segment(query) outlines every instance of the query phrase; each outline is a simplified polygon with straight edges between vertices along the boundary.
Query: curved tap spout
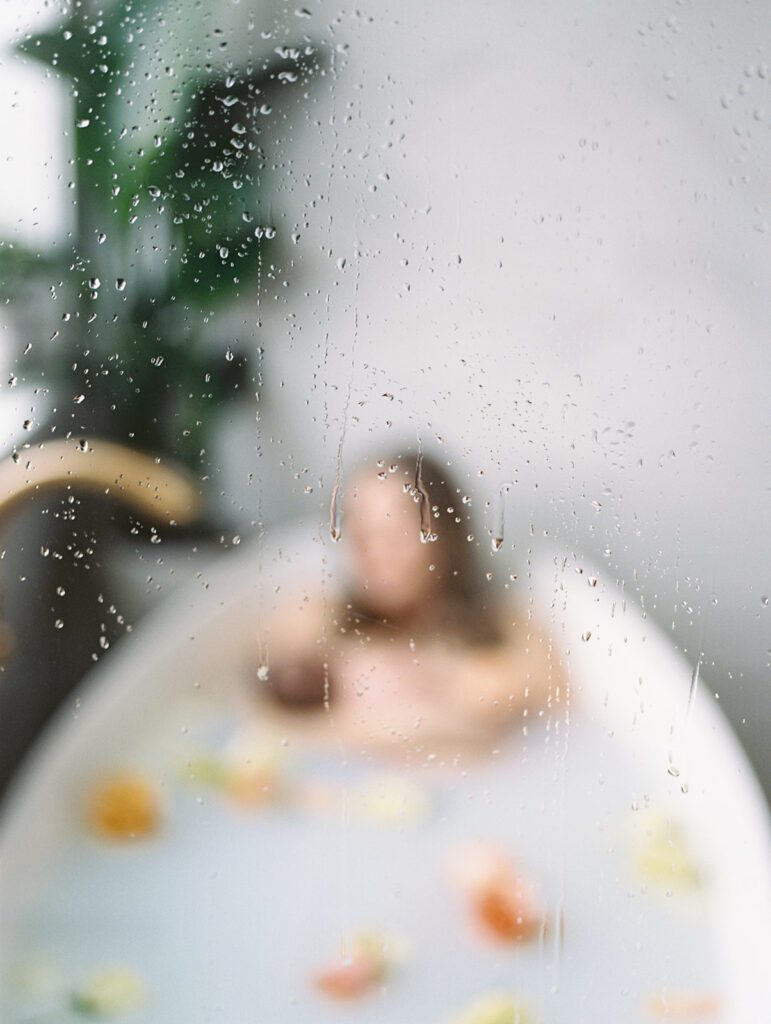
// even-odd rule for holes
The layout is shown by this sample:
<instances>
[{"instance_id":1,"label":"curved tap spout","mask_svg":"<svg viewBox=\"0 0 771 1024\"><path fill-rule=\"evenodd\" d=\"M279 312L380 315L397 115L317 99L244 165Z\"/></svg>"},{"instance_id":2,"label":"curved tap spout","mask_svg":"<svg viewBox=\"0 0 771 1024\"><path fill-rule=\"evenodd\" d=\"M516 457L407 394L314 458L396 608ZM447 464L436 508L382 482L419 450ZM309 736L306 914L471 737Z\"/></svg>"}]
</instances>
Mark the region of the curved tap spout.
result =
<instances>
[{"instance_id":1,"label":"curved tap spout","mask_svg":"<svg viewBox=\"0 0 771 1024\"><path fill-rule=\"evenodd\" d=\"M34 497L59 489L102 494L129 507L137 517L171 525L186 525L197 520L202 504L201 495L193 479L181 470L165 466L151 457L115 443L99 440L92 441L57 440L26 448L0 463L0 525ZM13 631L0 614L0 666L7 662L14 649Z\"/></svg>"},{"instance_id":2,"label":"curved tap spout","mask_svg":"<svg viewBox=\"0 0 771 1024\"><path fill-rule=\"evenodd\" d=\"M30 496L60 488L101 493L128 506L138 515L149 517L155 521L184 525L191 523L198 517L202 503L200 492L191 478L177 468L167 467L151 457L116 443L99 440L93 442L58 440L25 449L0 463L0 520L22 505Z\"/></svg>"}]
</instances>

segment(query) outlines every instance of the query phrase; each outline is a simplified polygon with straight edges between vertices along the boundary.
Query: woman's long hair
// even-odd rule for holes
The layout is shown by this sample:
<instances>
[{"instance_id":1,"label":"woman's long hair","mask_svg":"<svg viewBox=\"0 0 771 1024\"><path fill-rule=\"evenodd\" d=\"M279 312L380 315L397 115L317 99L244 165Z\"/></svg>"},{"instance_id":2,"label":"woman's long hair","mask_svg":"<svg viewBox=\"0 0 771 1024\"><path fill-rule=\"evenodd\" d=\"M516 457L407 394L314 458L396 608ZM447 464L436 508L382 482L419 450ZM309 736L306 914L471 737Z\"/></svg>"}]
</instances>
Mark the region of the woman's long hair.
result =
<instances>
[{"instance_id":1,"label":"woman's long hair","mask_svg":"<svg viewBox=\"0 0 771 1024\"><path fill-rule=\"evenodd\" d=\"M373 458L360 465L353 477L367 471L396 477L417 502L415 528L425 542L437 547L437 578L443 595L436 599L436 614L417 631L450 644L495 645L502 637L499 602L494 590L487 593L477 561L477 545L472 532L468 501L449 470L436 459L421 453L407 452L377 460ZM313 709L330 700L334 703L335 682L322 664L290 661L272 668L267 691L280 705L297 710ZM364 605L360 595L347 590L330 609L330 633L386 634L392 636L401 627Z\"/></svg>"},{"instance_id":2,"label":"woman's long hair","mask_svg":"<svg viewBox=\"0 0 771 1024\"><path fill-rule=\"evenodd\" d=\"M359 466L356 476L368 470L395 477L401 481L406 492L411 494L417 505L416 528L424 542L435 545L440 568L437 574L443 593L441 621L437 627L465 643L494 643L500 639L500 625L495 594L485 588L477 556L478 546L473 534L468 499L453 476L451 469L432 456L419 452L408 451L365 462ZM344 592L338 605L336 617L338 624L361 623L391 625L363 604L360 595Z\"/></svg>"}]
</instances>

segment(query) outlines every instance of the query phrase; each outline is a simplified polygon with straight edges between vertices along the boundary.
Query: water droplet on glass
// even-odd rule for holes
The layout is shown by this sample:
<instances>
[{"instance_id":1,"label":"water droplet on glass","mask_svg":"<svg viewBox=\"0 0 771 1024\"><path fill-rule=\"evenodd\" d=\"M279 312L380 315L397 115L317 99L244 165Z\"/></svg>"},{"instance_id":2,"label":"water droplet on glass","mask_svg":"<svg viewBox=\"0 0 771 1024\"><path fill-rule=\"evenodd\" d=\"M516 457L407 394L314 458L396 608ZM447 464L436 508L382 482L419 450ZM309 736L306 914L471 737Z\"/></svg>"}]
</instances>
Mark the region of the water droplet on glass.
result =
<instances>
[{"instance_id":1,"label":"water droplet on glass","mask_svg":"<svg viewBox=\"0 0 771 1024\"><path fill-rule=\"evenodd\" d=\"M269 669L267 664L263 663L258 666L257 673L257 677L260 682L266 682L269 677Z\"/></svg>"},{"instance_id":2,"label":"water droplet on glass","mask_svg":"<svg viewBox=\"0 0 771 1024\"><path fill-rule=\"evenodd\" d=\"M591 639L592 633L591 631L587 630L582 633L581 636L582 641L588 641Z\"/></svg>"},{"instance_id":3,"label":"water droplet on glass","mask_svg":"<svg viewBox=\"0 0 771 1024\"><path fill-rule=\"evenodd\" d=\"M126 287L126 280L122 278L117 278L115 286L117 291L124 291Z\"/></svg>"},{"instance_id":4,"label":"water droplet on glass","mask_svg":"<svg viewBox=\"0 0 771 1024\"><path fill-rule=\"evenodd\" d=\"M500 486L496 501L495 521L492 539L492 548L493 552L499 551L503 545L505 533L505 505L506 497L514 483L510 481L506 481Z\"/></svg>"},{"instance_id":5,"label":"water droplet on glass","mask_svg":"<svg viewBox=\"0 0 771 1024\"><path fill-rule=\"evenodd\" d=\"M342 537L341 516L341 511L339 503L340 481L340 475L338 470L338 476L334 486L330 503L330 510L329 529L330 537L334 543L338 543Z\"/></svg>"},{"instance_id":6,"label":"water droplet on glass","mask_svg":"<svg viewBox=\"0 0 771 1024\"><path fill-rule=\"evenodd\" d=\"M434 542L437 538L431 529L431 512L429 495L422 477L422 467L423 457L420 453L417 460L413 494L419 504L420 518L420 538L423 543Z\"/></svg>"}]
</instances>

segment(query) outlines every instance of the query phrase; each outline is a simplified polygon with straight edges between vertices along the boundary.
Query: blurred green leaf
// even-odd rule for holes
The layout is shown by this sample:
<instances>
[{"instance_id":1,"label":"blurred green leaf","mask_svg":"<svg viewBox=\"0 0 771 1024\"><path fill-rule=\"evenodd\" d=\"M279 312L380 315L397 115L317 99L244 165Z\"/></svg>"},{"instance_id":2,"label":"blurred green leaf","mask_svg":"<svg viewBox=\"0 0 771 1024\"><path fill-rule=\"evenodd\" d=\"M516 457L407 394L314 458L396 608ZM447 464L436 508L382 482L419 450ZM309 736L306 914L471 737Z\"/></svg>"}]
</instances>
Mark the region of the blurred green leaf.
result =
<instances>
[{"instance_id":1,"label":"blurred green leaf","mask_svg":"<svg viewBox=\"0 0 771 1024\"><path fill-rule=\"evenodd\" d=\"M36 280L48 279L61 268L61 258L57 255L35 251L20 243L0 240L0 297L11 298L17 294L20 286L28 286Z\"/></svg>"}]
</instances>

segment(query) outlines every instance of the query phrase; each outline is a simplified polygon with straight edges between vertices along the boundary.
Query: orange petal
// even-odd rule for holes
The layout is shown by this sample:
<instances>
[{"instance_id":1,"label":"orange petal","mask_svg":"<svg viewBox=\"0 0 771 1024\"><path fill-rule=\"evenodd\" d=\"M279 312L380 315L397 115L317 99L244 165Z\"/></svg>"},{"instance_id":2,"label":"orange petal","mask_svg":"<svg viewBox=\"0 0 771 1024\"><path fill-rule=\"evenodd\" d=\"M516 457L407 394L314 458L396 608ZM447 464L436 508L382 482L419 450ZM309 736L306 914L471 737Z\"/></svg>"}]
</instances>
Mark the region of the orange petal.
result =
<instances>
[{"instance_id":1,"label":"orange petal","mask_svg":"<svg viewBox=\"0 0 771 1024\"><path fill-rule=\"evenodd\" d=\"M505 942L519 942L535 937L541 926L541 917L536 912L530 901L522 890L521 881L513 885L491 884L476 895L473 904L474 914L479 923L487 934L496 939Z\"/></svg>"},{"instance_id":2,"label":"orange petal","mask_svg":"<svg viewBox=\"0 0 771 1024\"><path fill-rule=\"evenodd\" d=\"M156 832L160 824L161 815L159 801L155 788L149 781L139 775L129 774L119 774L107 779L96 787L90 795L87 808L87 819L93 830L102 837L117 840L127 840L144 837Z\"/></svg>"},{"instance_id":3,"label":"orange petal","mask_svg":"<svg viewBox=\"0 0 771 1024\"><path fill-rule=\"evenodd\" d=\"M349 961L332 966L319 973L315 979L315 987L326 995L338 999L352 999L363 995L377 985L384 975L383 965L374 958L366 955L354 954Z\"/></svg>"}]
</instances>

